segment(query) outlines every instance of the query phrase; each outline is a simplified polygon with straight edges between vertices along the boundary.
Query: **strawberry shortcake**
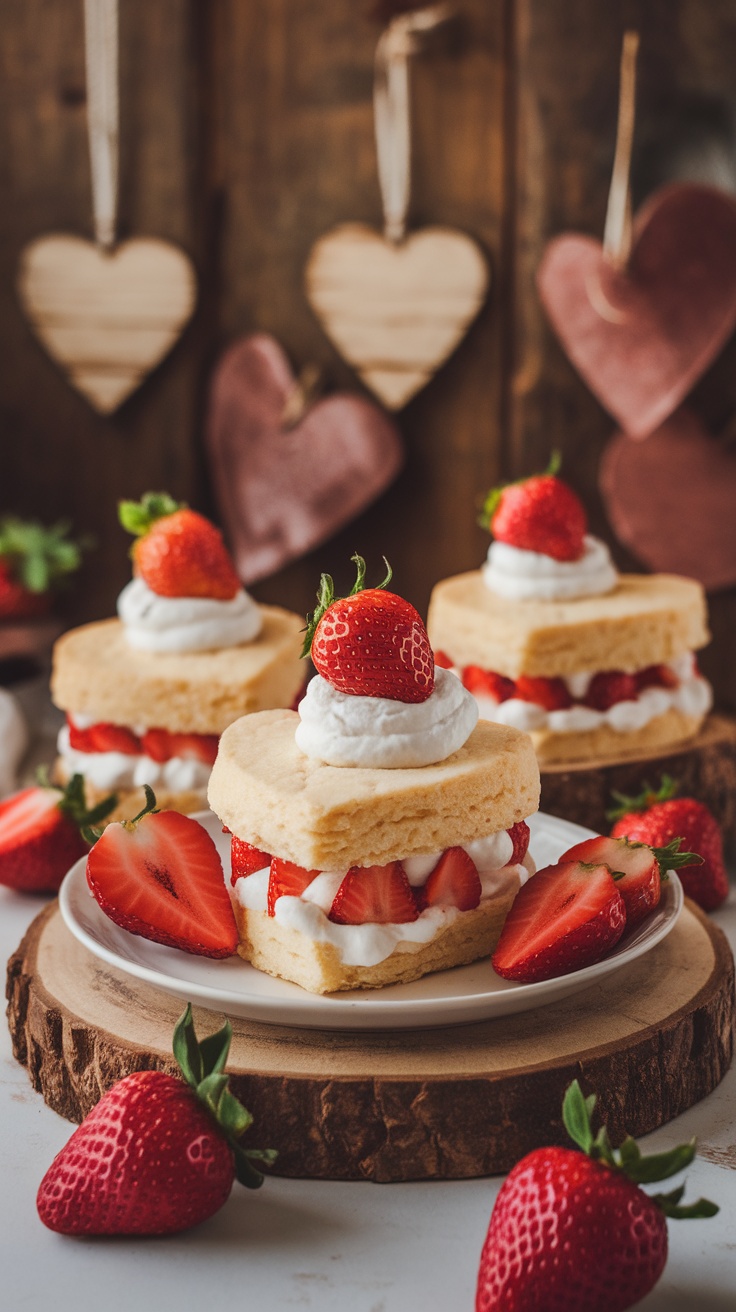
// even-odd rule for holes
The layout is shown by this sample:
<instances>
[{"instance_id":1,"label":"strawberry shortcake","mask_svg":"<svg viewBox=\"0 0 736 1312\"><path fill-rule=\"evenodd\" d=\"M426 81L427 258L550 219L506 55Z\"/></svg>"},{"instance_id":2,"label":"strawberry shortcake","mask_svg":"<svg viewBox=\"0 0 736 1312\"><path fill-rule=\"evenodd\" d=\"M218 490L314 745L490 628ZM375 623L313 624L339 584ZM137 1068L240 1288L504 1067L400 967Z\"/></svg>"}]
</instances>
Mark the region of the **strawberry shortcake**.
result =
<instances>
[{"instance_id":1,"label":"strawberry shortcake","mask_svg":"<svg viewBox=\"0 0 736 1312\"><path fill-rule=\"evenodd\" d=\"M137 536L133 548L134 576L118 598L118 618L89 624L66 633L55 645L51 688L54 703L66 712L67 721L59 736L56 776L61 782L81 772L89 803L114 790L121 804L113 819L136 814L144 803L143 785L154 787L160 806L190 812L206 806L206 788L222 730L243 714L293 704L305 681L300 658L302 619L284 609L256 604L243 589L221 535L209 520L162 494L147 494L140 503L122 502L120 522Z\"/></svg>"},{"instance_id":2,"label":"strawberry shortcake","mask_svg":"<svg viewBox=\"0 0 736 1312\"><path fill-rule=\"evenodd\" d=\"M432 592L427 627L440 665L453 671L476 699L482 717L530 732L541 764L572 763L604 758L623 759L652 753L695 735L712 703L712 690L699 671L695 653L709 641L704 589L693 580L671 575L619 575L603 542L588 533L585 510L574 492L551 471L490 493L483 518L494 538L484 568L441 581Z\"/></svg>"},{"instance_id":3,"label":"strawberry shortcake","mask_svg":"<svg viewBox=\"0 0 736 1312\"><path fill-rule=\"evenodd\" d=\"M539 772L529 737L507 726L478 722L478 706L458 679L435 665L424 625L413 607L385 587L363 588L364 562L357 556L358 578L351 596L335 601L331 578L323 576L319 606L308 627L306 646L318 671L297 711L271 711L242 718L224 732L209 785L209 804L232 834L230 887L243 957L258 968L318 993L384 986L475 960L492 952L515 894L534 868L527 851L529 835L526 819L539 805Z\"/></svg>"}]
</instances>

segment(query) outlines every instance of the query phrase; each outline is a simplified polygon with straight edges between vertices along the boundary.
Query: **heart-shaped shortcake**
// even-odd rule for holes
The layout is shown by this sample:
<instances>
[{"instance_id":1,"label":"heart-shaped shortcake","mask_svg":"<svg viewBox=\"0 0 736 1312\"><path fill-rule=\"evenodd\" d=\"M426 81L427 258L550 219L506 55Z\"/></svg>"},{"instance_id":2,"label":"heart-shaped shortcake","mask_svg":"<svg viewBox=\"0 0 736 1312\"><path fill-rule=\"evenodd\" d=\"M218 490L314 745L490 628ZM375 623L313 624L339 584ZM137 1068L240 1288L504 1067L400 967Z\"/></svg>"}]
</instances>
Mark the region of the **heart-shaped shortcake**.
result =
<instances>
[{"instance_id":1,"label":"heart-shaped shortcake","mask_svg":"<svg viewBox=\"0 0 736 1312\"><path fill-rule=\"evenodd\" d=\"M267 576L325 541L359 513L389 486L404 462L401 439L394 423L378 407L359 395L338 392L316 403L291 427L284 426L284 411L297 383L278 341L265 334L256 334L236 341L221 358L212 379L206 434L215 491L241 579L248 584Z\"/></svg>"},{"instance_id":2,"label":"heart-shaped shortcake","mask_svg":"<svg viewBox=\"0 0 736 1312\"><path fill-rule=\"evenodd\" d=\"M643 442L637 442L618 432L605 449L601 465L600 485L611 523L618 537L641 561L654 570L684 574L701 582L705 588L712 591L736 585L736 452L719 444L705 429L698 416L682 407Z\"/></svg>"},{"instance_id":3,"label":"heart-shaped shortcake","mask_svg":"<svg viewBox=\"0 0 736 1312\"><path fill-rule=\"evenodd\" d=\"M736 201L724 192L693 184L673 184L655 193L637 215L631 256L626 271L617 271L605 257L600 243L587 236L567 233L554 238L547 247L537 274L538 291L547 314L568 356L595 395L631 437L644 438L671 415L721 349L736 325Z\"/></svg>"},{"instance_id":4,"label":"heart-shaped shortcake","mask_svg":"<svg viewBox=\"0 0 736 1312\"><path fill-rule=\"evenodd\" d=\"M138 238L121 243L108 254L90 242L71 235L53 234L35 240L22 251L18 283L20 301L33 329L51 357L63 368L73 386L102 414L112 413L141 383L147 374L168 354L192 314L196 298L196 280L192 264L182 250L157 238Z\"/></svg>"},{"instance_id":5,"label":"heart-shaped shortcake","mask_svg":"<svg viewBox=\"0 0 736 1312\"><path fill-rule=\"evenodd\" d=\"M345 359L355 368L364 383L393 411L402 408L429 380L457 346L485 300L489 277L488 263L477 244L462 232L434 226L411 234L400 244L393 244L365 224L346 224L327 233L313 247L306 271L306 294L325 331Z\"/></svg>"}]
</instances>

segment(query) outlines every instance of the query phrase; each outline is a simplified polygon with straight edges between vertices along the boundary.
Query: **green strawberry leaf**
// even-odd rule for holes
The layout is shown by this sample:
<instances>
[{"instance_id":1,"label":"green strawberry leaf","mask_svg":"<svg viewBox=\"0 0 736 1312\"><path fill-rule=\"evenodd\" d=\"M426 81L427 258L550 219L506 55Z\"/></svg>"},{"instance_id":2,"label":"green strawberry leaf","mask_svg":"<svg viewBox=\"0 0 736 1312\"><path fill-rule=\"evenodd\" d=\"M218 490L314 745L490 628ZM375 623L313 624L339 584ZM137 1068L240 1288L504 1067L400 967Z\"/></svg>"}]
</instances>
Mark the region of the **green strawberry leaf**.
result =
<instances>
[{"instance_id":1,"label":"green strawberry leaf","mask_svg":"<svg viewBox=\"0 0 736 1312\"><path fill-rule=\"evenodd\" d=\"M696 1142L694 1138L688 1143L663 1153L651 1155L647 1157L640 1156L638 1160L623 1168L629 1179L638 1184L646 1184L659 1182L679 1173L693 1161L696 1151Z\"/></svg>"},{"instance_id":2,"label":"green strawberry leaf","mask_svg":"<svg viewBox=\"0 0 736 1312\"><path fill-rule=\"evenodd\" d=\"M187 1008L176 1024L173 1036L173 1052L185 1080L193 1089L197 1089L203 1077L202 1059L193 1024L191 1004L187 1004Z\"/></svg>"},{"instance_id":3,"label":"green strawberry leaf","mask_svg":"<svg viewBox=\"0 0 736 1312\"><path fill-rule=\"evenodd\" d=\"M202 1063L203 1077L213 1074L218 1074L222 1072L226 1063L232 1036L232 1028L229 1021L226 1021L222 1029L200 1041L199 1047Z\"/></svg>"},{"instance_id":4,"label":"green strawberry leaf","mask_svg":"<svg viewBox=\"0 0 736 1312\"><path fill-rule=\"evenodd\" d=\"M642 792L636 796L630 797L616 790L612 790L612 796L616 805L606 811L606 818L613 822L632 812L644 812L658 802L669 800L675 796L679 786L678 782L664 773L661 778L659 791L655 789L645 781Z\"/></svg>"},{"instance_id":5,"label":"green strawberry leaf","mask_svg":"<svg viewBox=\"0 0 736 1312\"><path fill-rule=\"evenodd\" d=\"M332 576L322 573L317 596L317 606L314 612L307 616L304 641L300 656L305 659L310 654L316 628L331 604L336 600ZM351 557L351 561L356 564L356 580L348 596L353 596L364 590L366 567L364 558L356 553ZM387 572L383 581L375 586L381 589L386 588L392 579L392 569L385 557L383 557Z\"/></svg>"},{"instance_id":6,"label":"green strawberry leaf","mask_svg":"<svg viewBox=\"0 0 736 1312\"><path fill-rule=\"evenodd\" d=\"M137 537L145 535L156 521L169 516L186 507L186 503L176 501L167 493L149 493L144 495L140 502L126 500L119 502L118 509L119 520L123 528Z\"/></svg>"},{"instance_id":7,"label":"green strawberry leaf","mask_svg":"<svg viewBox=\"0 0 736 1312\"><path fill-rule=\"evenodd\" d=\"M596 1099L594 1094L588 1099L584 1098L579 1083L576 1078L570 1085L566 1091L563 1102L562 1111L563 1122L570 1137L586 1154L590 1155L594 1140L591 1127L590 1118L595 1106Z\"/></svg>"}]
</instances>

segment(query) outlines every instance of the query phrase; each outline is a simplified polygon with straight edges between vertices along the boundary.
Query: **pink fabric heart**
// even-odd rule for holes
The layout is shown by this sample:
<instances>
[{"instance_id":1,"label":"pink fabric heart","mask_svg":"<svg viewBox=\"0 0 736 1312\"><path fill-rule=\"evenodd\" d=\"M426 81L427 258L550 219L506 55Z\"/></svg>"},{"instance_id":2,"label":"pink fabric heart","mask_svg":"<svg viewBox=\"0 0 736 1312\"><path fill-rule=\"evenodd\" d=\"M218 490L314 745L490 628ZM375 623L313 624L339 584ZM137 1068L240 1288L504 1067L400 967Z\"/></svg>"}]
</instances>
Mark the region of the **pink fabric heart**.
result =
<instances>
[{"instance_id":1,"label":"pink fabric heart","mask_svg":"<svg viewBox=\"0 0 736 1312\"><path fill-rule=\"evenodd\" d=\"M736 202L724 192L692 184L673 184L655 193L636 216L632 252L627 271L618 273L604 257L601 245L590 237L566 233L550 241L536 275L541 301L566 353L594 394L630 436L643 439L673 412L716 356L736 326Z\"/></svg>"},{"instance_id":2,"label":"pink fabric heart","mask_svg":"<svg viewBox=\"0 0 736 1312\"><path fill-rule=\"evenodd\" d=\"M637 442L619 431L605 449L600 470L600 485L610 520L618 537L644 563L655 571L680 573L696 579L712 591L736 585L736 452L722 446L707 433L698 417L682 407L644 442Z\"/></svg>"},{"instance_id":3,"label":"pink fabric heart","mask_svg":"<svg viewBox=\"0 0 736 1312\"><path fill-rule=\"evenodd\" d=\"M247 585L267 576L327 540L383 492L396 476L404 460L397 426L374 404L357 394L337 393L315 403L291 429L282 426L285 403L295 387L295 379L281 345L267 334L258 334L240 339L227 350L217 366L212 380L205 433L216 495L240 576Z\"/></svg>"}]
</instances>

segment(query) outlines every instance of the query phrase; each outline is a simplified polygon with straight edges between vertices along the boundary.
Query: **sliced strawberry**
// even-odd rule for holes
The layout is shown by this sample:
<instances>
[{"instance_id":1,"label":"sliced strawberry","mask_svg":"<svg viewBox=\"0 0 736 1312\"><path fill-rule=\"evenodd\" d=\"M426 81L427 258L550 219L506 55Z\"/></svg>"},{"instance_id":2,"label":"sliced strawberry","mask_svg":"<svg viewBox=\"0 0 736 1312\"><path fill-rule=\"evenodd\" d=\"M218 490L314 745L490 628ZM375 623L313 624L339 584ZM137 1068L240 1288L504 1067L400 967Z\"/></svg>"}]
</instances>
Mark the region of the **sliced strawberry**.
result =
<instances>
[{"instance_id":1,"label":"sliced strawberry","mask_svg":"<svg viewBox=\"0 0 736 1312\"><path fill-rule=\"evenodd\" d=\"M513 843L513 854L508 864L519 864L524 860L529 846L530 832L529 825L524 821L518 821L507 832Z\"/></svg>"},{"instance_id":2,"label":"sliced strawberry","mask_svg":"<svg viewBox=\"0 0 736 1312\"><path fill-rule=\"evenodd\" d=\"M597 962L618 942L626 926L625 903L608 868L604 865L590 866L578 861L563 861L539 872L520 889L508 915L492 960L495 971L504 978L530 983L566 974Z\"/></svg>"},{"instance_id":3,"label":"sliced strawberry","mask_svg":"<svg viewBox=\"0 0 736 1312\"><path fill-rule=\"evenodd\" d=\"M593 709L605 711L614 705L622 701L635 699L638 691L636 676L619 671L598 672L593 678L583 699L583 704Z\"/></svg>"},{"instance_id":4,"label":"sliced strawberry","mask_svg":"<svg viewBox=\"0 0 736 1312\"><path fill-rule=\"evenodd\" d=\"M91 811L86 808L83 778L76 774L64 789L38 786L25 789L0 803L0 883L23 892L57 892L63 878L74 862L87 853L89 845L80 832L82 827L102 821L118 802L116 796L110 796Z\"/></svg>"},{"instance_id":5,"label":"sliced strawberry","mask_svg":"<svg viewBox=\"0 0 736 1312\"><path fill-rule=\"evenodd\" d=\"M550 711L567 709L573 705L573 699L564 681L560 678L520 676L516 681L516 695L519 699L537 704Z\"/></svg>"},{"instance_id":6,"label":"sliced strawberry","mask_svg":"<svg viewBox=\"0 0 736 1312\"><path fill-rule=\"evenodd\" d=\"M116 752L132 755L140 754L141 746L139 738L128 728L110 723L100 722L83 729L78 728L71 717L67 716L67 722L69 730L69 744L72 749L89 753Z\"/></svg>"},{"instance_id":7,"label":"sliced strawberry","mask_svg":"<svg viewBox=\"0 0 736 1312\"><path fill-rule=\"evenodd\" d=\"M499 703L508 700L516 695L516 686L514 680L491 671L487 671L478 666L471 665L464 668L462 672L462 682L466 689L474 695L488 696Z\"/></svg>"},{"instance_id":8,"label":"sliced strawberry","mask_svg":"<svg viewBox=\"0 0 736 1312\"><path fill-rule=\"evenodd\" d=\"M560 858L565 861L578 861L594 865L605 864L610 871L625 903L628 929L640 921L659 904L661 893L661 875L659 863L652 849L644 844L631 843L626 840L601 836L588 839L575 845Z\"/></svg>"},{"instance_id":9,"label":"sliced strawberry","mask_svg":"<svg viewBox=\"0 0 736 1312\"><path fill-rule=\"evenodd\" d=\"M663 664L649 666L638 672L635 677L638 690L642 690L652 687L659 687L673 689L679 686L679 679L671 668Z\"/></svg>"},{"instance_id":10,"label":"sliced strawberry","mask_svg":"<svg viewBox=\"0 0 736 1312\"><path fill-rule=\"evenodd\" d=\"M434 652L435 664L442 668L449 669L453 667L454 663L450 657L444 652L439 650Z\"/></svg>"},{"instance_id":11,"label":"sliced strawberry","mask_svg":"<svg viewBox=\"0 0 736 1312\"><path fill-rule=\"evenodd\" d=\"M146 787L147 807L135 820L109 824L90 851L87 862L87 882L105 915L130 933L194 954L215 958L229 957L237 950L238 934L217 848L207 832L196 820L172 811L151 811L156 801L150 788Z\"/></svg>"},{"instance_id":12,"label":"sliced strawberry","mask_svg":"<svg viewBox=\"0 0 736 1312\"><path fill-rule=\"evenodd\" d=\"M422 907L438 906L455 907L462 911L473 909L479 904L481 896L481 884L477 869L469 854L462 847L453 847L444 851L439 861L429 875L420 891Z\"/></svg>"},{"instance_id":13,"label":"sliced strawberry","mask_svg":"<svg viewBox=\"0 0 736 1312\"><path fill-rule=\"evenodd\" d=\"M313 869L307 869L284 859L271 857L267 908L269 916L275 916L275 902L282 896L292 896L299 897L320 872Z\"/></svg>"},{"instance_id":14,"label":"sliced strawberry","mask_svg":"<svg viewBox=\"0 0 736 1312\"><path fill-rule=\"evenodd\" d=\"M231 883L233 887L239 878L246 877L259 870L271 865L271 856L249 843L233 835L231 841Z\"/></svg>"},{"instance_id":15,"label":"sliced strawberry","mask_svg":"<svg viewBox=\"0 0 736 1312\"><path fill-rule=\"evenodd\" d=\"M171 733L164 729L155 728L147 730L142 739L142 751L153 760L162 763L174 758L187 759L195 759L209 765L214 764L219 744L219 736L191 733Z\"/></svg>"},{"instance_id":16,"label":"sliced strawberry","mask_svg":"<svg viewBox=\"0 0 736 1312\"><path fill-rule=\"evenodd\" d=\"M406 923L416 920L419 914L413 892L400 860L383 866L352 867L341 883L330 910L329 919L338 924L389 924Z\"/></svg>"}]
</instances>

